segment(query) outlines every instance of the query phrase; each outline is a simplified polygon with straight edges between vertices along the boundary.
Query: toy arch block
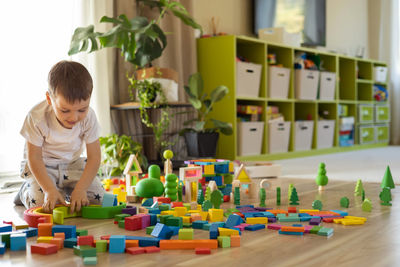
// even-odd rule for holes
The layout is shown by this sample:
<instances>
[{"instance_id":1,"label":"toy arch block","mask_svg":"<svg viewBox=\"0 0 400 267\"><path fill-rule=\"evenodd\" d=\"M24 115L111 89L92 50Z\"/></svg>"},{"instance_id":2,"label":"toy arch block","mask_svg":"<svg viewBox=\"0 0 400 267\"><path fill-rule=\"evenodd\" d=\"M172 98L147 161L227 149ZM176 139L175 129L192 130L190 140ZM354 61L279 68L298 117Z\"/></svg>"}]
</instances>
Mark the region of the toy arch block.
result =
<instances>
[{"instance_id":1,"label":"toy arch block","mask_svg":"<svg viewBox=\"0 0 400 267\"><path fill-rule=\"evenodd\" d=\"M126 191L128 195L133 195L134 193L132 190L132 186L135 186L138 181L139 177L140 174L143 173L139 163L136 156L137 155L131 154L129 158L126 166L123 173L125 177L126 187Z\"/></svg>"},{"instance_id":2,"label":"toy arch block","mask_svg":"<svg viewBox=\"0 0 400 267\"><path fill-rule=\"evenodd\" d=\"M195 166L191 167L184 167L179 169L179 178L185 185L185 191L184 202L188 202L197 201L197 195L198 183L202 178L202 167L200 166Z\"/></svg>"},{"instance_id":3,"label":"toy arch block","mask_svg":"<svg viewBox=\"0 0 400 267\"><path fill-rule=\"evenodd\" d=\"M251 197L252 195L252 182L251 178L244 165L245 164L241 164L239 168L235 174L233 184L235 181L239 181L240 183L240 187L242 187L242 185L247 185L248 187L248 192ZM233 187L234 189L234 186ZM242 190L241 191L242 193Z\"/></svg>"}]
</instances>

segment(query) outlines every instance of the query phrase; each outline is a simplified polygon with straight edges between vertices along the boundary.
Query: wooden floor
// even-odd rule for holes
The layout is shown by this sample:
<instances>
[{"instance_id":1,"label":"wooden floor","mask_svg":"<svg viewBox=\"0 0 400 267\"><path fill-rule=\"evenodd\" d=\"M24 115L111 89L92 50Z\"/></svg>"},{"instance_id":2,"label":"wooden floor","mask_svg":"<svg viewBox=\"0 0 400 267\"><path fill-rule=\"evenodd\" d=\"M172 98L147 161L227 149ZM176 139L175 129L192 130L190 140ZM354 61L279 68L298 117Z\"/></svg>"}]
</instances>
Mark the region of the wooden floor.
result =
<instances>
[{"instance_id":1,"label":"wooden floor","mask_svg":"<svg viewBox=\"0 0 400 267\"><path fill-rule=\"evenodd\" d=\"M316 199L322 200L324 210L335 209L340 209L339 201L341 197L346 196L350 199L350 209L342 209L348 211L350 215L367 217L367 222L361 226L346 226L334 224L323 224L334 229L334 235L328 238L311 234L307 234L303 237L279 235L275 230L263 230L252 232L246 231L242 233L241 247L212 250L212 255L197 255L191 250L183 250L161 251L160 253L139 255L98 253L98 266L206 266L345 266L400 266L400 216L399 212L400 198L398 188L392 190L393 206L389 207L379 205L379 195L380 189L379 184L373 183L364 184L366 197L372 199L373 209L371 213L361 211L361 198L353 195L355 183L349 182L330 182L323 193L319 193L313 180L297 179L271 179L271 189L267 191L267 207L276 208L275 188L280 185L282 189L282 204L279 208L287 209L287 188L289 183L293 183L297 190L300 201L300 208L311 209L311 203ZM54 255L44 256L35 254L31 256L29 246L25 252L12 252L8 250L5 255L0 256L0 266L83 266L83 262L80 257L73 255L72 249L65 248ZM133 232L122 229L113 224L111 219L107 220L92 220L80 218L67 219L66 224L74 224L80 229L87 229L97 240L102 235L145 235L144 230ZM4 195L0 196L0 219L17 221L21 219L23 211L22 207L14 207L12 203L12 195ZM208 231L195 230L195 239L202 239L208 238ZM37 238L29 238L28 244L33 244ZM259 204L250 200L241 204ZM232 204L225 203L222 208L228 208Z\"/></svg>"}]
</instances>

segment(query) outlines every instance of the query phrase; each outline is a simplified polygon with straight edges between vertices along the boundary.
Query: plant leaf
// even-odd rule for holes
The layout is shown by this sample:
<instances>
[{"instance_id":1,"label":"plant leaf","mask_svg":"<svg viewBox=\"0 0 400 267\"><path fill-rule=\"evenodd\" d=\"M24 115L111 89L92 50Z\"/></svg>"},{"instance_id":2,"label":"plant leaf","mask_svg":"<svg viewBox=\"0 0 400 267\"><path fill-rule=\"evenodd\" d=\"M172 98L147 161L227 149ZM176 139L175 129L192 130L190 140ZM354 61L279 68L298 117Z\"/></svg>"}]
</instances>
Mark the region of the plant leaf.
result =
<instances>
[{"instance_id":1,"label":"plant leaf","mask_svg":"<svg viewBox=\"0 0 400 267\"><path fill-rule=\"evenodd\" d=\"M211 120L216 128L218 128L221 132L222 133L226 135L230 135L234 132L233 131L231 124L214 119L211 119Z\"/></svg>"},{"instance_id":2,"label":"plant leaf","mask_svg":"<svg viewBox=\"0 0 400 267\"><path fill-rule=\"evenodd\" d=\"M203 92L203 80L201 74L197 72L191 75L190 74L189 81L189 86L188 84L191 93L194 97L199 98L200 94L201 96Z\"/></svg>"},{"instance_id":3,"label":"plant leaf","mask_svg":"<svg viewBox=\"0 0 400 267\"><path fill-rule=\"evenodd\" d=\"M211 102L214 103L219 101L224 98L225 95L228 94L229 90L226 86L222 85L217 87L211 92L210 96Z\"/></svg>"},{"instance_id":4,"label":"plant leaf","mask_svg":"<svg viewBox=\"0 0 400 267\"><path fill-rule=\"evenodd\" d=\"M91 48L90 52L97 50L98 50L98 46L96 38L102 33L94 32L94 25L90 25L86 27L80 27L75 30L70 43L70 48L68 52L68 55L72 55L87 50L88 46L87 42L91 42Z\"/></svg>"},{"instance_id":5,"label":"plant leaf","mask_svg":"<svg viewBox=\"0 0 400 267\"><path fill-rule=\"evenodd\" d=\"M188 99L189 101L195 109L200 110L202 106L202 104L200 100L196 98L192 98L192 97Z\"/></svg>"},{"instance_id":6,"label":"plant leaf","mask_svg":"<svg viewBox=\"0 0 400 267\"><path fill-rule=\"evenodd\" d=\"M203 121L196 121L194 125L194 130L198 132L199 132L203 131L205 124L205 122Z\"/></svg>"}]
</instances>

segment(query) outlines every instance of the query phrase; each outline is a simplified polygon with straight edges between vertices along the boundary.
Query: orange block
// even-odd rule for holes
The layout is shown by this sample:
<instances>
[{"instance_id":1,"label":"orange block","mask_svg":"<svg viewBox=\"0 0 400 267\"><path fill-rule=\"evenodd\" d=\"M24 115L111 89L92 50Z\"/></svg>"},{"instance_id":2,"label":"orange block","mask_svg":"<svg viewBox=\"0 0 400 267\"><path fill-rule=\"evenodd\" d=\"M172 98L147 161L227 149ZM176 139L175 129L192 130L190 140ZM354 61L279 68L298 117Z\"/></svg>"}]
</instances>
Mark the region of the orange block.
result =
<instances>
[{"instance_id":1,"label":"orange block","mask_svg":"<svg viewBox=\"0 0 400 267\"><path fill-rule=\"evenodd\" d=\"M202 219L201 215L197 214L191 214L191 220L192 222L202 220Z\"/></svg>"},{"instance_id":2,"label":"orange block","mask_svg":"<svg viewBox=\"0 0 400 267\"><path fill-rule=\"evenodd\" d=\"M288 232L304 232L305 230L305 228L303 227L296 227L286 226L282 226L281 229L281 231Z\"/></svg>"},{"instance_id":3,"label":"orange block","mask_svg":"<svg viewBox=\"0 0 400 267\"><path fill-rule=\"evenodd\" d=\"M125 246L126 248L133 247L139 247L139 240L126 240L125 242Z\"/></svg>"},{"instance_id":4,"label":"orange block","mask_svg":"<svg viewBox=\"0 0 400 267\"><path fill-rule=\"evenodd\" d=\"M241 237L240 235L235 235L237 236L230 236L231 247L240 247L240 243Z\"/></svg>"},{"instance_id":5,"label":"orange block","mask_svg":"<svg viewBox=\"0 0 400 267\"><path fill-rule=\"evenodd\" d=\"M52 225L54 224L50 223L39 223L38 226L38 236L52 236Z\"/></svg>"},{"instance_id":6,"label":"orange block","mask_svg":"<svg viewBox=\"0 0 400 267\"><path fill-rule=\"evenodd\" d=\"M276 216L278 214L286 214L286 216L288 216L288 212L284 210L280 210L278 209L276 210L268 210L268 212L270 212L274 214Z\"/></svg>"},{"instance_id":7,"label":"orange block","mask_svg":"<svg viewBox=\"0 0 400 267\"><path fill-rule=\"evenodd\" d=\"M64 239L60 238L55 238L57 237L53 238L54 239L50 240L50 244L53 244L57 245L58 249L59 250L63 248L64 246L63 247L64 243Z\"/></svg>"},{"instance_id":8,"label":"orange block","mask_svg":"<svg viewBox=\"0 0 400 267\"><path fill-rule=\"evenodd\" d=\"M161 240L160 243L160 249L172 250L177 249L187 249L204 248L217 249L218 247L218 241L213 239L207 239L203 240Z\"/></svg>"},{"instance_id":9,"label":"orange block","mask_svg":"<svg viewBox=\"0 0 400 267\"><path fill-rule=\"evenodd\" d=\"M64 240L65 240L65 233L63 232L57 232L59 233L54 233L54 237L56 238L60 238Z\"/></svg>"}]
</instances>

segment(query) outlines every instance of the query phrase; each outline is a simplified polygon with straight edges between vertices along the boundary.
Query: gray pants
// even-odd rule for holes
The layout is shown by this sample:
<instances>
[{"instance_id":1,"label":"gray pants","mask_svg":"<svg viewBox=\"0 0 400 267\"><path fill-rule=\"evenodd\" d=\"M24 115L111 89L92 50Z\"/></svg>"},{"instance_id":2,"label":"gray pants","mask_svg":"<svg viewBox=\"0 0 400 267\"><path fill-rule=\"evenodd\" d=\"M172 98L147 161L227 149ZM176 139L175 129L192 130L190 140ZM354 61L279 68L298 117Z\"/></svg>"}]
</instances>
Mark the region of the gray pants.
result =
<instances>
[{"instance_id":1,"label":"gray pants","mask_svg":"<svg viewBox=\"0 0 400 267\"><path fill-rule=\"evenodd\" d=\"M83 172L86 162L85 158L80 158L72 163L52 164L46 165L46 169L49 176L54 184L66 201L70 201L70 196L81 176ZM15 204L23 204L26 208L30 208L43 205L44 201L44 194L42 189L29 169L27 162L22 162L22 168L21 177L27 179L22 185L14 201ZM87 190L87 196L90 204L101 204L103 196L105 192L101 183L97 176L95 178L90 186Z\"/></svg>"}]
</instances>

